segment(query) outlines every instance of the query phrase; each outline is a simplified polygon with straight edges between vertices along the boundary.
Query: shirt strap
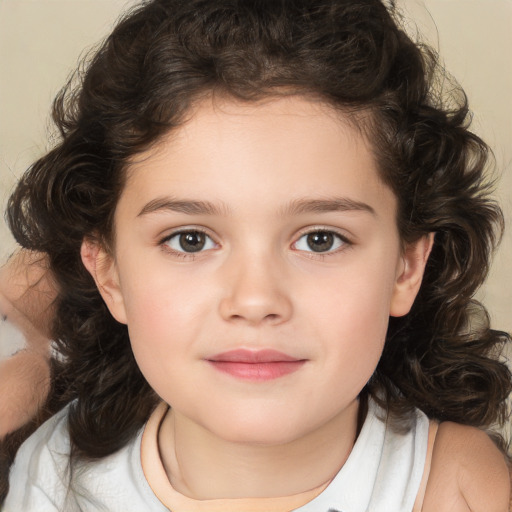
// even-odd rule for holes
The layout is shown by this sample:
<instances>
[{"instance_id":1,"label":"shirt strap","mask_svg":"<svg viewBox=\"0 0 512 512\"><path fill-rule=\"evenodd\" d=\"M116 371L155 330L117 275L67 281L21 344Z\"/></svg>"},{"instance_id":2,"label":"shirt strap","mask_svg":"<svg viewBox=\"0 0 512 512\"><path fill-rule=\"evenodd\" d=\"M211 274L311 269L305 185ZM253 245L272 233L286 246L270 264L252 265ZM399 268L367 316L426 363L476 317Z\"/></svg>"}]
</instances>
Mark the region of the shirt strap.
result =
<instances>
[{"instance_id":1,"label":"shirt strap","mask_svg":"<svg viewBox=\"0 0 512 512\"><path fill-rule=\"evenodd\" d=\"M435 440L439 425L438 421L430 420L429 425L428 440L427 447L427 451L423 475L415 502L412 512L421 512L423 505L424 498L431 467L431 463L433 451Z\"/></svg>"}]
</instances>

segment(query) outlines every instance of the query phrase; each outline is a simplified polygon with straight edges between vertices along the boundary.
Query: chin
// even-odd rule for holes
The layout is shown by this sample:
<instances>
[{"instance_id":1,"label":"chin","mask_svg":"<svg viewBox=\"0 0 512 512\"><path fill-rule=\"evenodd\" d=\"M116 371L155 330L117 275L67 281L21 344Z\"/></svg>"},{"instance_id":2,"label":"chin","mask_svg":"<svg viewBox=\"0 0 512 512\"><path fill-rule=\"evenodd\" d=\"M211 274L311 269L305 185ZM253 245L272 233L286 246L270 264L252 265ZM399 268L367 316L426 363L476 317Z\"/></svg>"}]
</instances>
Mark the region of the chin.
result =
<instances>
[{"instance_id":1,"label":"chin","mask_svg":"<svg viewBox=\"0 0 512 512\"><path fill-rule=\"evenodd\" d=\"M283 421L265 421L260 417L257 421L237 420L229 422L229 424L216 425L214 433L228 442L238 444L242 444L250 446L274 446L288 444L308 434L303 428L293 428L288 419L284 417Z\"/></svg>"}]
</instances>

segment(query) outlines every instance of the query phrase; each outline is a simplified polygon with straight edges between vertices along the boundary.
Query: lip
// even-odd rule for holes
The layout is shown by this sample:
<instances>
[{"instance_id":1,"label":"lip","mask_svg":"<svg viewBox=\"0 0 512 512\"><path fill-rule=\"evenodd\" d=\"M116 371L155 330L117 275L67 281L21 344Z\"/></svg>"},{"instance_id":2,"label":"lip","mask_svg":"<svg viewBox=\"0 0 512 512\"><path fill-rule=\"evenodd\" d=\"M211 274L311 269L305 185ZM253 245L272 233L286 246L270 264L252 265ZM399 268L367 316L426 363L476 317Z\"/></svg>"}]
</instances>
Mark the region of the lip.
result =
<instances>
[{"instance_id":1,"label":"lip","mask_svg":"<svg viewBox=\"0 0 512 512\"><path fill-rule=\"evenodd\" d=\"M219 371L240 379L255 381L266 381L275 379L292 373L300 369L306 361L305 359L299 359L278 351L270 349L256 350L238 349L217 354L206 359L215 369Z\"/></svg>"},{"instance_id":2,"label":"lip","mask_svg":"<svg viewBox=\"0 0 512 512\"><path fill-rule=\"evenodd\" d=\"M216 362L227 362L252 363L292 362L301 360L291 356L279 351L271 349L252 350L246 349L237 349L217 354L208 358L209 361Z\"/></svg>"}]
</instances>

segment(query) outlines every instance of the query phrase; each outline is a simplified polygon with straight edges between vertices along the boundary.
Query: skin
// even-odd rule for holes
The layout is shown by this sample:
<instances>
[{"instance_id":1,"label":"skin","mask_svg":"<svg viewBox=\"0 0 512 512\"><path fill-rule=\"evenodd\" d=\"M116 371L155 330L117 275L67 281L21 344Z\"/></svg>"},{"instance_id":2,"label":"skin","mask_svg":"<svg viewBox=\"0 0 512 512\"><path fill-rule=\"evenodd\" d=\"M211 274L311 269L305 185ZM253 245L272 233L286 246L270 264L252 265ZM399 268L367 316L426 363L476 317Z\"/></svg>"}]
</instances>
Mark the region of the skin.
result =
<instances>
[{"instance_id":1,"label":"skin","mask_svg":"<svg viewBox=\"0 0 512 512\"><path fill-rule=\"evenodd\" d=\"M48 365L50 338L49 329L53 312L53 301L57 291L47 269L47 262L42 255L23 250L16 253L0 270L0 310L3 316L22 333L26 341L24 349L7 359L0 361L0 437L19 428L33 416L44 400L48 392L50 378Z\"/></svg>"},{"instance_id":2,"label":"skin","mask_svg":"<svg viewBox=\"0 0 512 512\"><path fill-rule=\"evenodd\" d=\"M426 491L422 512L506 512L510 510L510 474L503 455L484 432L478 429L450 422L440 424L433 451L431 471Z\"/></svg>"},{"instance_id":3,"label":"skin","mask_svg":"<svg viewBox=\"0 0 512 512\"><path fill-rule=\"evenodd\" d=\"M174 489L195 499L284 496L299 493L330 481L344 463L356 438L357 395L373 373L382 352L389 317L407 314L417 293L434 237L428 235L403 249L396 226L397 201L391 190L380 180L371 149L357 128L328 106L298 96L246 104L218 98L200 102L189 121L131 163L115 216L115 242L112 254L89 240L84 241L81 255L115 319L128 325L134 355L148 382L173 409L161 428L159 440L163 463ZM241 348L248 350L276 349L304 362L296 372L266 381L251 381L220 372L210 362L218 353ZM204 249L190 254L180 244L179 233L206 233ZM313 251L306 235L330 232L335 245L321 253Z\"/></svg>"}]
</instances>

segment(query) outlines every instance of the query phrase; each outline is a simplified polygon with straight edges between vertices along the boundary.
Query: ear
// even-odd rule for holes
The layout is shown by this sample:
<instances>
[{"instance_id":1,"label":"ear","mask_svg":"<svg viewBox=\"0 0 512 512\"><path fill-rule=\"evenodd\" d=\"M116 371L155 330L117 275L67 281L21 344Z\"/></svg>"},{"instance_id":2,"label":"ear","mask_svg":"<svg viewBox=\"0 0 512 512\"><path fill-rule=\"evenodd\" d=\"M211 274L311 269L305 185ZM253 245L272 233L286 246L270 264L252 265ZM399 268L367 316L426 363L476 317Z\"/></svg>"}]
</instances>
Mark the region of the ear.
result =
<instances>
[{"instance_id":1,"label":"ear","mask_svg":"<svg viewBox=\"0 0 512 512\"><path fill-rule=\"evenodd\" d=\"M81 246L81 256L83 264L92 276L101 295L112 315L118 322L126 324L126 315L123 296L119 280L117 269L114 258L96 241L88 239L84 240Z\"/></svg>"},{"instance_id":2,"label":"ear","mask_svg":"<svg viewBox=\"0 0 512 512\"><path fill-rule=\"evenodd\" d=\"M410 310L420 288L426 264L432 248L434 240L434 233L430 233L407 246L401 258L401 262L398 268L397 276L391 301L390 314L392 316L398 317L406 315Z\"/></svg>"}]
</instances>

